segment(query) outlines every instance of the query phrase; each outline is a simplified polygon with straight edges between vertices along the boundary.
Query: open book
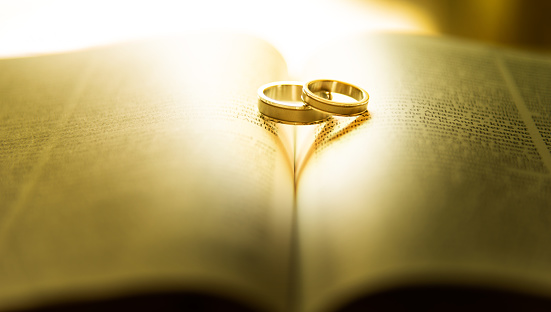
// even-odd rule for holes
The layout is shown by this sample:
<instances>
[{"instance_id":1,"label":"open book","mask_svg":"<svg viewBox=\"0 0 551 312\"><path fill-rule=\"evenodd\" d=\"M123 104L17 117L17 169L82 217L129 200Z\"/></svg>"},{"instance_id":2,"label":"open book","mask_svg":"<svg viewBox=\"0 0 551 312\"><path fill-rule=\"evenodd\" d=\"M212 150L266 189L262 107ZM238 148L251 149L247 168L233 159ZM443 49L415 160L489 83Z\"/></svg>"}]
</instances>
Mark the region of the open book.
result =
<instances>
[{"instance_id":1,"label":"open book","mask_svg":"<svg viewBox=\"0 0 551 312\"><path fill-rule=\"evenodd\" d=\"M233 308L274 311L330 311L370 307L381 308L488 303L548 304L551 289L551 58L446 38L400 35L356 36L320 49L304 64L302 77L288 77L285 61L274 47L259 39L239 35L217 34L152 40L55 55L1 60L0 68L0 310L16 309L144 307ZM365 88L371 95L367 113L353 118L334 118L318 125L298 126L277 124L262 117L257 110L257 88L267 82L295 79L329 78L346 81Z\"/></svg>"}]
</instances>

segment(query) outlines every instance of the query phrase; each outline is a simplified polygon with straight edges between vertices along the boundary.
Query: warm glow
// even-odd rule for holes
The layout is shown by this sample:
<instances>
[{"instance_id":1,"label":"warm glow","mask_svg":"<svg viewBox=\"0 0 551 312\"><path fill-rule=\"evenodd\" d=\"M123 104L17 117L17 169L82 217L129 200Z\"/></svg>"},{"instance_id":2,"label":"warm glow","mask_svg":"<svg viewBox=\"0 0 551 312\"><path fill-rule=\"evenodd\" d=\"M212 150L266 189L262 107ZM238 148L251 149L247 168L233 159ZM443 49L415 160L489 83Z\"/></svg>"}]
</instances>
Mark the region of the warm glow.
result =
<instances>
[{"instance_id":1,"label":"warm glow","mask_svg":"<svg viewBox=\"0 0 551 312\"><path fill-rule=\"evenodd\" d=\"M162 34L174 34L202 30L238 31L256 35L269 41L279 49L288 61L292 74L294 69L309 52L324 42L361 31L402 31L428 33L435 32L427 17L413 7L400 2L388 4L364 1L322 1L304 0L262 1L248 0L226 1L185 1L161 0L151 1L109 0L77 1L61 0L39 1L34 0L1 5L0 14L1 25L0 30L0 56L24 55L76 49L101 44Z\"/></svg>"}]
</instances>

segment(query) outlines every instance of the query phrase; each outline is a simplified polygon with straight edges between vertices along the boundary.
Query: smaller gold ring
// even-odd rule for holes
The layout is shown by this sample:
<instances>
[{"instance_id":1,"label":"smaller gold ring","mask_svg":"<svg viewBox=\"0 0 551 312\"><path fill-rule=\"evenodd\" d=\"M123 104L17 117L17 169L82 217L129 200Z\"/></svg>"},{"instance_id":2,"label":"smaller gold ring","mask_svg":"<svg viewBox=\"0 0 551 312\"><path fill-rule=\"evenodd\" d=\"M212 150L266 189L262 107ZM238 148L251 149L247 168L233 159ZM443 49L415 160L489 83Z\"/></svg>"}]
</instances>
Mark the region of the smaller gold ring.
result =
<instances>
[{"instance_id":1,"label":"smaller gold ring","mask_svg":"<svg viewBox=\"0 0 551 312\"><path fill-rule=\"evenodd\" d=\"M272 82L262 86L258 90L258 107L260 112L264 115L278 122L290 124L307 124L316 123L327 120L331 115L314 109L304 104L301 99L301 95L303 87L301 82L288 81Z\"/></svg>"},{"instance_id":2,"label":"smaller gold ring","mask_svg":"<svg viewBox=\"0 0 551 312\"><path fill-rule=\"evenodd\" d=\"M302 100L308 105L322 112L343 116L351 116L361 114L367 110L367 105L369 101L369 94L361 88L351 84L336 80L318 79L305 83L302 90ZM345 95L352 98L357 101L352 103L346 102L340 102L332 100L331 93L337 93ZM323 98L317 94L330 94L329 98Z\"/></svg>"}]
</instances>

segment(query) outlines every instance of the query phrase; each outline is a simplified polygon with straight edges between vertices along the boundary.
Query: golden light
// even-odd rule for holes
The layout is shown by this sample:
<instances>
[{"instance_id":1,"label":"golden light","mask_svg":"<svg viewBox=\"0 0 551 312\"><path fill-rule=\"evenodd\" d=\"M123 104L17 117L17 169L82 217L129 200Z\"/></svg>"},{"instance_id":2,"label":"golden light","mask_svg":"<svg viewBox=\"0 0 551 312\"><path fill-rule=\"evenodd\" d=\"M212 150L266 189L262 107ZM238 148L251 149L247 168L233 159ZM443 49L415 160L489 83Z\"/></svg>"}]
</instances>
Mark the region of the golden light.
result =
<instances>
[{"instance_id":1,"label":"golden light","mask_svg":"<svg viewBox=\"0 0 551 312\"><path fill-rule=\"evenodd\" d=\"M313 49L321 43L358 32L386 30L431 33L434 29L426 15L412 6L403 3L390 5L378 2L342 1L327 0L321 1L305 0L261 1L247 0L225 1L180 1L168 0L148 1L112 0L77 1L61 0L35 1L1 3L0 22L0 56L27 55L78 49L91 46L158 35L174 34L206 30L244 32L263 38L275 45L288 60L291 70Z\"/></svg>"}]
</instances>

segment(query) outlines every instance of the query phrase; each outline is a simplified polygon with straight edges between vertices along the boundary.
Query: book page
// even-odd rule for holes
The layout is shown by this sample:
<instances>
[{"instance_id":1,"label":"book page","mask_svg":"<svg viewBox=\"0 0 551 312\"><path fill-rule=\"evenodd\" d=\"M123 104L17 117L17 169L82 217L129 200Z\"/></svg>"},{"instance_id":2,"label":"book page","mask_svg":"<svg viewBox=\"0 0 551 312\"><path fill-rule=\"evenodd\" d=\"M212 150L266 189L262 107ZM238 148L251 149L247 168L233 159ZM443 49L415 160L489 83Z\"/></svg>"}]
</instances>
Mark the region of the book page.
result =
<instances>
[{"instance_id":1,"label":"book page","mask_svg":"<svg viewBox=\"0 0 551 312\"><path fill-rule=\"evenodd\" d=\"M320 78L338 79L359 85L370 93L369 112L357 117L339 118L318 127L316 135L311 139L310 155L298 177L297 197L300 256L302 311L324 311L340 307L360 296L401 286L430 285L473 285L529 293L551 297L551 197L550 108L551 58L511 52L450 39L384 35L373 37L366 35L335 43L316 54L306 68L304 80Z\"/></svg>"},{"instance_id":2,"label":"book page","mask_svg":"<svg viewBox=\"0 0 551 312\"><path fill-rule=\"evenodd\" d=\"M67 301L96 300L129 294L183 291L208 293L245 301L249 306L284 311L287 297L290 228L293 205L293 169L282 127L261 118L257 109L256 90L261 84L287 78L285 62L275 49L262 41L244 36L221 34L162 39L56 55L0 61L0 196L0 309L30 307Z\"/></svg>"}]
</instances>

